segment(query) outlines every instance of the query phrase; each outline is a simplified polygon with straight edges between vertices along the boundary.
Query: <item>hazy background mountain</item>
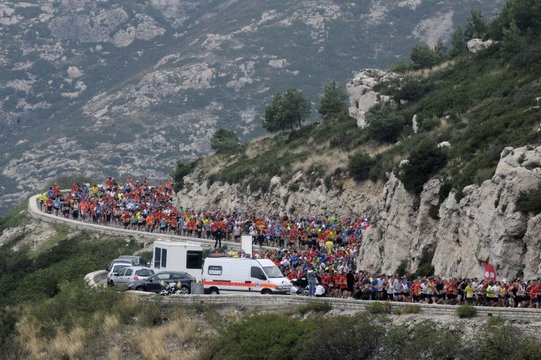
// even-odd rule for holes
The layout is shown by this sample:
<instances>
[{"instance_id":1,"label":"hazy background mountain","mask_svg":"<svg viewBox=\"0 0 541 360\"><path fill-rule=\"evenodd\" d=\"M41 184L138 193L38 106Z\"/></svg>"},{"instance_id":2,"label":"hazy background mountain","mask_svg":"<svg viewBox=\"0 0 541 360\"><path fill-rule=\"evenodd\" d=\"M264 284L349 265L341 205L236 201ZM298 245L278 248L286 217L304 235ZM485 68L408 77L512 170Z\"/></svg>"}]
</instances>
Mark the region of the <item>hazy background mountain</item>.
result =
<instances>
[{"instance_id":1,"label":"hazy background mountain","mask_svg":"<svg viewBox=\"0 0 541 360\"><path fill-rule=\"evenodd\" d=\"M261 135L261 114L266 101L276 92L292 86L300 88L315 102L327 82L334 80L344 83L351 78L353 72L366 67L385 67L392 63L408 60L409 50L416 43L425 42L433 46L439 38L446 40L455 26L463 24L472 9L479 9L489 17L498 12L503 1L474 0L450 1L340 1L336 0L284 1L209 0L205 1L161 0L136 1L102 0L63 0L59 1L3 1L0 5L0 173L0 212L60 175L81 172L95 176L131 174L137 176L162 177L168 175L178 159L197 157L210 151L209 139L216 127L226 127L234 130L246 140Z\"/></svg>"}]
</instances>

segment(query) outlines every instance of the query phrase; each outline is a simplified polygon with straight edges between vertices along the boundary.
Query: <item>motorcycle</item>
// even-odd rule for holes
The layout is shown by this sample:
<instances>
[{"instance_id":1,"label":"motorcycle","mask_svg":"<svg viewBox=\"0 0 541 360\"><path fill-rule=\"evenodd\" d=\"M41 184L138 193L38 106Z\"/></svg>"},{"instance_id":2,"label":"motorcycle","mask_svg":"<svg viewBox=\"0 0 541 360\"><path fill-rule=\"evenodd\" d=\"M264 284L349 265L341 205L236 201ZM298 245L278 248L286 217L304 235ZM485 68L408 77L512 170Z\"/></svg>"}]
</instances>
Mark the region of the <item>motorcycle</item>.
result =
<instances>
[{"instance_id":1,"label":"motorcycle","mask_svg":"<svg viewBox=\"0 0 541 360\"><path fill-rule=\"evenodd\" d=\"M173 294L177 294L180 293L180 289L179 284L174 282L169 282L159 293L160 295L165 296Z\"/></svg>"}]
</instances>

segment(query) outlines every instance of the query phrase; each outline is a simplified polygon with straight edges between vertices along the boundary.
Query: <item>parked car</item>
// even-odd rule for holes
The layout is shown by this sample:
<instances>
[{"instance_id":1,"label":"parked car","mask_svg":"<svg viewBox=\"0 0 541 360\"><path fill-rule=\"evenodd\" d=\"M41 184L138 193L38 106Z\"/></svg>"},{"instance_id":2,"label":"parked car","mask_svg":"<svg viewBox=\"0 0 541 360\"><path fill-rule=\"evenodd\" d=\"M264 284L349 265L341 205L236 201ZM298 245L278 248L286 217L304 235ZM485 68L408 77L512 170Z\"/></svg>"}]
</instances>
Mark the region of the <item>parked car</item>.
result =
<instances>
[{"instance_id":1,"label":"parked car","mask_svg":"<svg viewBox=\"0 0 541 360\"><path fill-rule=\"evenodd\" d=\"M191 284L195 282L195 278L187 273L183 272L178 272L166 271L157 273L147 278L147 279L135 281L128 284L128 290L134 290L154 292L158 293L159 292L170 283L174 282L178 284L179 292L183 294L189 294L191 291Z\"/></svg>"},{"instance_id":2,"label":"parked car","mask_svg":"<svg viewBox=\"0 0 541 360\"><path fill-rule=\"evenodd\" d=\"M113 263L118 262L126 262L133 266L147 266L147 262L142 258L138 256L132 255L122 255L111 261L111 263L107 266L106 270L109 272L110 271L113 264Z\"/></svg>"},{"instance_id":3,"label":"parked car","mask_svg":"<svg viewBox=\"0 0 541 360\"><path fill-rule=\"evenodd\" d=\"M148 265L147 261L142 258L142 257L134 255L122 255L118 257L118 259L131 261L134 266L148 266Z\"/></svg>"},{"instance_id":4,"label":"parked car","mask_svg":"<svg viewBox=\"0 0 541 360\"><path fill-rule=\"evenodd\" d=\"M107 270L108 271L107 276L107 284L111 286L112 286L111 281L111 280L114 275L118 275L118 272L124 268L132 266L131 262L127 260L121 260L115 259L109 266Z\"/></svg>"},{"instance_id":5,"label":"parked car","mask_svg":"<svg viewBox=\"0 0 541 360\"><path fill-rule=\"evenodd\" d=\"M140 280L144 280L153 275L154 275L154 271L148 267L140 266L129 266L121 269L118 273L114 273L109 281L109 286L115 286L121 288L127 288L128 284L132 282Z\"/></svg>"}]
</instances>

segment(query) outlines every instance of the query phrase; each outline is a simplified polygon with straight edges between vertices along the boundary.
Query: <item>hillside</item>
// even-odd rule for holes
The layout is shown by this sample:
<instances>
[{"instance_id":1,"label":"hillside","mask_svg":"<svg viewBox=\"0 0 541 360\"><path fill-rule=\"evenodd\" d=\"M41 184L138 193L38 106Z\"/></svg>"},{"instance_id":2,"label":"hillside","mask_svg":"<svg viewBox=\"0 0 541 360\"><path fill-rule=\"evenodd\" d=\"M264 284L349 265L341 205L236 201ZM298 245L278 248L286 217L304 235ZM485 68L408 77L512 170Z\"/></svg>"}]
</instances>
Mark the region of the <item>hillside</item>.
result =
<instances>
[{"instance_id":1,"label":"hillside","mask_svg":"<svg viewBox=\"0 0 541 360\"><path fill-rule=\"evenodd\" d=\"M246 141L262 134L261 116L265 102L275 93L291 86L301 87L314 102L327 82L334 79L342 83L349 79L353 71L365 67L383 67L406 58L410 47L421 41L434 45L439 38L447 40L454 25L463 24L471 8L478 8L492 18L504 1L469 0L455 1L380 1L348 2L324 0L270 2L241 0L196 2L180 0L124 1L52 1L37 0L21 2L8 0L0 3L0 147L0 213L19 201L21 195L27 196L60 175L83 172L96 178L127 175L160 178L167 176L178 158L191 159L210 153L209 139L216 127L232 128Z\"/></svg>"},{"instance_id":2,"label":"hillside","mask_svg":"<svg viewBox=\"0 0 541 360\"><path fill-rule=\"evenodd\" d=\"M530 1L508 2L502 14L489 24L483 24L480 37L493 40L491 46L474 52L464 50L440 58L433 67L427 68L414 64L383 81L368 76L374 71L363 72L357 78L364 78L380 99L388 98L371 108L366 115L367 127L357 127L357 120L343 113L323 119L319 123L288 132L281 132L245 146L235 153L213 155L195 162L177 199L178 205L190 208L248 209L263 214L284 212L296 215L315 215L368 216L376 224L362 247L361 268L392 273L401 265L413 272L423 263L433 263L439 275L479 276L484 262L495 262L503 276L535 276L540 272L536 264L540 232L539 205L541 125L540 121L541 65L539 6Z\"/></svg>"}]
</instances>

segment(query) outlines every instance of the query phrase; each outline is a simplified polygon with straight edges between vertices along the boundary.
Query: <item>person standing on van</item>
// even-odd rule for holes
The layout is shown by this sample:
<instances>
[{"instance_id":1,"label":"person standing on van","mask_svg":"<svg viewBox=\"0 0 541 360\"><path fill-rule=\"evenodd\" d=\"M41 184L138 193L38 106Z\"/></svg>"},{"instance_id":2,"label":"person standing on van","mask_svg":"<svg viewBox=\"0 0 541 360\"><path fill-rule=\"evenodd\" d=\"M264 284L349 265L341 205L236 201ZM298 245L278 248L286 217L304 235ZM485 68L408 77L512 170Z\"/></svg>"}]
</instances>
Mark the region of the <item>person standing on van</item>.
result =
<instances>
[{"instance_id":1,"label":"person standing on van","mask_svg":"<svg viewBox=\"0 0 541 360\"><path fill-rule=\"evenodd\" d=\"M309 288L309 296L312 297L315 295L315 291L317 282L316 274L312 267L310 267L307 272L307 280Z\"/></svg>"}]
</instances>

